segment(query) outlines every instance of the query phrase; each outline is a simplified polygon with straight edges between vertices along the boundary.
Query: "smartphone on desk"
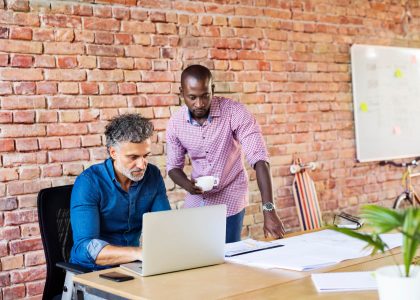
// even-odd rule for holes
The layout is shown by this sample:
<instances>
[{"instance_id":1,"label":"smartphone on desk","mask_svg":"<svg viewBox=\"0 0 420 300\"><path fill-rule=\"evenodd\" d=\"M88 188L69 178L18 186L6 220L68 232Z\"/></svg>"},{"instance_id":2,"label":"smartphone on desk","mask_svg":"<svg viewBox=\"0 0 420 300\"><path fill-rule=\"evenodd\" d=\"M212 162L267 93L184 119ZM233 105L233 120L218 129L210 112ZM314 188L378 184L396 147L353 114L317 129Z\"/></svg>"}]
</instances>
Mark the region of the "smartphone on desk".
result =
<instances>
[{"instance_id":1,"label":"smartphone on desk","mask_svg":"<svg viewBox=\"0 0 420 300\"><path fill-rule=\"evenodd\" d=\"M99 277L114 281L118 282L122 282L127 281L134 279L134 277L132 276L117 272L108 272L110 273L105 273L99 274Z\"/></svg>"}]
</instances>

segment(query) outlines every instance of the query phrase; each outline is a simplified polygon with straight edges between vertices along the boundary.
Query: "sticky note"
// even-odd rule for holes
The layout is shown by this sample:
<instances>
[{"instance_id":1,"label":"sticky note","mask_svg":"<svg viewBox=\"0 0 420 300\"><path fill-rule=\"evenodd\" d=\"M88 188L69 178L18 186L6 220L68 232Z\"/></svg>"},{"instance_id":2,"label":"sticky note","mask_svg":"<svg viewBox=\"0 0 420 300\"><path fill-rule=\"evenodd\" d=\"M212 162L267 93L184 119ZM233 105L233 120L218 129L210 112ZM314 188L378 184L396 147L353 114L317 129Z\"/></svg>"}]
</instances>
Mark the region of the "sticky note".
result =
<instances>
[{"instance_id":1,"label":"sticky note","mask_svg":"<svg viewBox=\"0 0 420 300\"><path fill-rule=\"evenodd\" d=\"M361 102L359 108L360 106L360 110L363 112L367 112L368 110L368 106L366 102Z\"/></svg>"},{"instance_id":2,"label":"sticky note","mask_svg":"<svg viewBox=\"0 0 420 300\"><path fill-rule=\"evenodd\" d=\"M393 134L396 135L400 135L401 134L401 130L399 126L394 126L393 129Z\"/></svg>"},{"instance_id":3,"label":"sticky note","mask_svg":"<svg viewBox=\"0 0 420 300\"><path fill-rule=\"evenodd\" d=\"M412 55L411 59L411 63L414 64L418 63L417 62L417 58L416 55Z\"/></svg>"},{"instance_id":4,"label":"sticky note","mask_svg":"<svg viewBox=\"0 0 420 300\"><path fill-rule=\"evenodd\" d=\"M397 78L402 78L404 74L403 74L402 70L398 68L394 73L394 76Z\"/></svg>"}]
</instances>

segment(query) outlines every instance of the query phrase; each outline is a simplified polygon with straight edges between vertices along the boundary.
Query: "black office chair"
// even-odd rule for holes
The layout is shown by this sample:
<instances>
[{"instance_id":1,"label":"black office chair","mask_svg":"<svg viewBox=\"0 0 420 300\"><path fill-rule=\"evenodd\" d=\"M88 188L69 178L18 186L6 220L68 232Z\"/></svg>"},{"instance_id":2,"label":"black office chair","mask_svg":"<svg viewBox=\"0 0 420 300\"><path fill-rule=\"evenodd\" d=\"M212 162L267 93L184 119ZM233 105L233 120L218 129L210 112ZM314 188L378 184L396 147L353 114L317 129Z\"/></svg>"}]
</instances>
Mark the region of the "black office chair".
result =
<instances>
[{"instance_id":1,"label":"black office chair","mask_svg":"<svg viewBox=\"0 0 420 300\"><path fill-rule=\"evenodd\" d=\"M43 300L49 300L55 298L60 299L63 292L72 291L72 286L68 287L64 285L66 273L68 271L78 274L89 272L90 270L74 264L68 263L73 242L70 220L70 203L71 193L73 185L67 185L43 189L39 192L37 202L40 231L46 259L47 273L43 296Z\"/></svg>"}]
</instances>

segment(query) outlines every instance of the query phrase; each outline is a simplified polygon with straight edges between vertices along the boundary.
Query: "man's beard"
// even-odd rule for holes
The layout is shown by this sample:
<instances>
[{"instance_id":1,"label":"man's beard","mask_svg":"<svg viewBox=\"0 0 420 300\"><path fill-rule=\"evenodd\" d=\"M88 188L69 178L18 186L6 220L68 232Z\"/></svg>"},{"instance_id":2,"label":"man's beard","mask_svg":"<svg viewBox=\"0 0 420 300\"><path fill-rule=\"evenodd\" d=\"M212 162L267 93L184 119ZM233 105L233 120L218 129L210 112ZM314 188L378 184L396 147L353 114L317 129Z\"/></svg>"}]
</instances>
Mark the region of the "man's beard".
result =
<instances>
[{"instance_id":1,"label":"man's beard","mask_svg":"<svg viewBox=\"0 0 420 300\"><path fill-rule=\"evenodd\" d=\"M147 168L147 164L146 167L144 170L137 168L129 169L125 168L120 164L118 160L116 162L116 167L120 173L121 173L126 177L131 180L135 182L137 182L143 179L145 173ZM132 173L136 171L142 171L141 175L135 176Z\"/></svg>"}]
</instances>

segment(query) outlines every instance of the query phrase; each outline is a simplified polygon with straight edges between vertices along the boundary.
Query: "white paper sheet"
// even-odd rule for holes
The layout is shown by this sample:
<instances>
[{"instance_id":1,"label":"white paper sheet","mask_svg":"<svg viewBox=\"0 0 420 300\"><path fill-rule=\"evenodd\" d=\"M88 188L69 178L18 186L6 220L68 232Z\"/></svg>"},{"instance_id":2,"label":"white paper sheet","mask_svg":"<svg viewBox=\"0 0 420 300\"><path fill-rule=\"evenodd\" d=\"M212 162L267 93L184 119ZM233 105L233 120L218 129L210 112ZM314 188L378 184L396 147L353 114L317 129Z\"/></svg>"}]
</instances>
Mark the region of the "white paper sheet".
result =
<instances>
[{"instance_id":1,"label":"white paper sheet","mask_svg":"<svg viewBox=\"0 0 420 300\"><path fill-rule=\"evenodd\" d=\"M285 247L274 248L233 257L227 257L226 260L232 262L269 269L274 268L281 268L300 271L306 271L320 268L338 263L344 260L357 258L369 255L370 251L365 249L366 243L331 230L322 230L324 231L313 232L271 242L271 244L281 244ZM398 233L394 234L386 234L382 235L383 240L392 248L400 246L402 241L402 235Z\"/></svg>"},{"instance_id":2,"label":"white paper sheet","mask_svg":"<svg viewBox=\"0 0 420 300\"><path fill-rule=\"evenodd\" d=\"M318 292L340 292L347 291L368 290L372 290L377 289L377 284L372 272L339 272L335 273L329 273L311 274L312 280Z\"/></svg>"}]
</instances>

